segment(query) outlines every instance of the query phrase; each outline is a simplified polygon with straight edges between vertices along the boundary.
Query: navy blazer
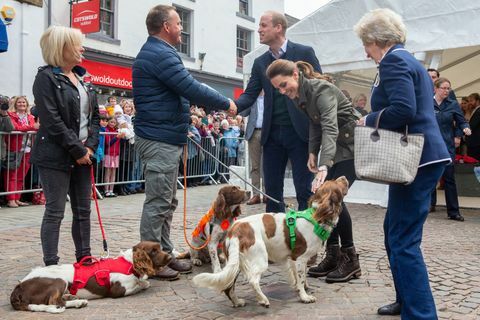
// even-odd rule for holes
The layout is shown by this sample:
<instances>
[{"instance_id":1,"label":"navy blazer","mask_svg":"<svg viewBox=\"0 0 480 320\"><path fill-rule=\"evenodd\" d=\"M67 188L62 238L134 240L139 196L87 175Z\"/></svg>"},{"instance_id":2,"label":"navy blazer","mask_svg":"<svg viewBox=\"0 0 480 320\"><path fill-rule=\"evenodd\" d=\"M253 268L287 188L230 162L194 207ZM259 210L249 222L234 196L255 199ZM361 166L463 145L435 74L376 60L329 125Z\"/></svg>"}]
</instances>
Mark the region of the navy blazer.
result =
<instances>
[{"instance_id":1,"label":"navy blazer","mask_svg":"<svg viewBox=\"0 0 480 320\"><path fill-rule=\"evenodd\" d=\"M451 159L435 118L433 102L433 88L431 80L425 68L401 45L394 45L386 54L380 62L378 74L372 89L371 100L372 112L366 117L366 125L374 127L379 111L386 109L381 117L379 127L396 131L404 131L407 124L409 133L423 133L425 140L420 165L421 166L444 161L449 162Z\"/></svg>"},{"instance_id":2,"label":"navy blazer","mask_svg":"<svg viewBox=\"0 0 480 320\"><path fill-rule=\"evenodd\" d=\"M264 110L261 142L263 146L266 142L269 135L272 122L273 106L273 99L274 89L266 75L266 70L271 63L275 60L269 50L262 55L255 59L249 81L244 93L235 101L239 112L251 107L255 102L262 89L265 91L264 106ZM321 72L321 68L312 46L311 47L287 41L287 49L285 53L281 58L292 61L304 61L310 63L317 72ZM291 121L298 135L304 142L308 142L308 131L309 123L308 118L305 113L295 106L292 100L287 99L287 106Z\"/></svg>"}]
</instances>

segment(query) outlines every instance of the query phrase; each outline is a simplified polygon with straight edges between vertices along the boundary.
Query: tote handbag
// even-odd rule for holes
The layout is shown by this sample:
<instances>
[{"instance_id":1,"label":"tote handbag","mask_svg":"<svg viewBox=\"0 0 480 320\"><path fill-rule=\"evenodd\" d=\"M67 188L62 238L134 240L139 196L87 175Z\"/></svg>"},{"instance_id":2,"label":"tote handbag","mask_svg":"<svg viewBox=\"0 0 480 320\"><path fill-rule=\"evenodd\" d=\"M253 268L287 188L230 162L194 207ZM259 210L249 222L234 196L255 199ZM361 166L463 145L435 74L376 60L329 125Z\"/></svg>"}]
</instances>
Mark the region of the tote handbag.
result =
<instances>
[{"instance_id":1,"label":"tote handbag","mask_svg":"<svg viewBox=\"0 0 480 320\"><path fill-rule=\"evenodd\" d=\"M408 134L408 125L403 133L383 129L379 129L379 120L385 108L379 114L376 120L375 128L363 126L356 126L354 133L354 161L356 174L359 179L386 184L395 183L407 185L413 182L417 173L424 143L424 138L423 134Z\"/></svg>"}]
</instances>

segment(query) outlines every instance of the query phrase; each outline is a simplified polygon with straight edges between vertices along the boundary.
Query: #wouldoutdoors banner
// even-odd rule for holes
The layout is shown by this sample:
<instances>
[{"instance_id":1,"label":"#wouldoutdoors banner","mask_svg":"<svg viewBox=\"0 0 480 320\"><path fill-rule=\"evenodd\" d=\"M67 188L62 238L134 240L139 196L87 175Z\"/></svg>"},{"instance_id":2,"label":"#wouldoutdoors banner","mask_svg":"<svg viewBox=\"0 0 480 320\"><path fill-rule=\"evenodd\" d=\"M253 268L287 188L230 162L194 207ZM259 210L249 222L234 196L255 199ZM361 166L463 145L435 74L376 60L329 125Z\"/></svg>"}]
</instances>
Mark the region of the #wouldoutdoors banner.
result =
<instances>
[{"instance_id":1,"label":"#wouldoutdoors banner","mask_svg":"<svg viewBox=\"0 0 480 320\"><path fill-rule=\"evenodd\" d=\"M100 0L89 0L91 1L80 2L72 4L72 14L71 27L79 29L85 34L98 32L100 29Z\"/></svg>"}]
</instances>

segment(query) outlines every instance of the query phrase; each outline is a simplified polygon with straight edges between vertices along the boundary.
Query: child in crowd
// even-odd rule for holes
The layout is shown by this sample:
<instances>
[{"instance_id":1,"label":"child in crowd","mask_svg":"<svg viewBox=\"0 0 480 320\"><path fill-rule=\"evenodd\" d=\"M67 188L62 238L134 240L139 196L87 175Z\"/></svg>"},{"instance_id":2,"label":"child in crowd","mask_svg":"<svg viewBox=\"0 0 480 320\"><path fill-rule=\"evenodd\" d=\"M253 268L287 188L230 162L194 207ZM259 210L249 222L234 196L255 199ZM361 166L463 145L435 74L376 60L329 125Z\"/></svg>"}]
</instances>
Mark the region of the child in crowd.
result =
<instances>
[{"instance_id":1,"label":"child in crowd","mask_svg":"<svg viewBox=\"0 0 480 320\"><path fill-rule=\"evenodd\" d=\"M116 97L112 96L109 96L107 100L107 102L105 106L107 112L109 116L113 116L114 114L114 109L116 105L117 102Z\"/></svg>"},{"instance_id":2,"label":"child in crowd","mask_svg":"<svg viewBox=\"0 0 480 320\"><path fill-rule=\"evenodd\" d=\"M100 128L99 143L96 151L94 156L97 161L93 162L94 170L95 180L97 184L103 182L104 171L103 170L103 161L105 154L105 136L106 128L108 124L108 117L106 113L100 114Z\"/></svg>"},{"instance_id":3,"label":"child in crowd","mask_svg":"<svg viewBox=\"0 0 480 320\"><path fill-rule=\"evenodd\" d=\"M105 175L104 177L105 183L110 183L105 186L105 197L114 197L118 196L113 192L113 189L115 180L116 170L119 166L120 143L119 139L123 138L123 135L117 132L117 122L115 117L109 117L107 126L105 129L106 133L105 138L105 155L104 159Z\"/></svg>"}]
</instances>

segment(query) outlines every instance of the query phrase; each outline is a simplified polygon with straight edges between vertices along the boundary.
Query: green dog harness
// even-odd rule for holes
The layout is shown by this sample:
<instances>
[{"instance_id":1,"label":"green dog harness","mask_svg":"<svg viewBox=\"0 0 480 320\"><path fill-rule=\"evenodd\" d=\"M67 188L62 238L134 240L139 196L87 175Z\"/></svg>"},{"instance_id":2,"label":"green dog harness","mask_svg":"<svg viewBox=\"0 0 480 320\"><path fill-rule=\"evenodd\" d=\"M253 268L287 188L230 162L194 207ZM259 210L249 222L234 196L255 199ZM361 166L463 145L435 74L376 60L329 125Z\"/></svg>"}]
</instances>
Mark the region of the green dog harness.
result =
<instances>
[{"instance_id":1,"label":"green dog harness","mask_svg":"<svg viewBox=\"0 0 480 320\"><path fill-rule=\"evenodd\" d=\"M294 250L296 242L296 236L295 231L297 218L303 218L309 221L314 227L313 232L324 242L329 238L331 231L326 229L316 221L313 217L314 208L309 208L303 211L296 211L289 209L286 215L286 224L289 229L290 242L291 250ZM334 225L328 224L329 227L333 228Z\"/></svg>"}]
</instances>

